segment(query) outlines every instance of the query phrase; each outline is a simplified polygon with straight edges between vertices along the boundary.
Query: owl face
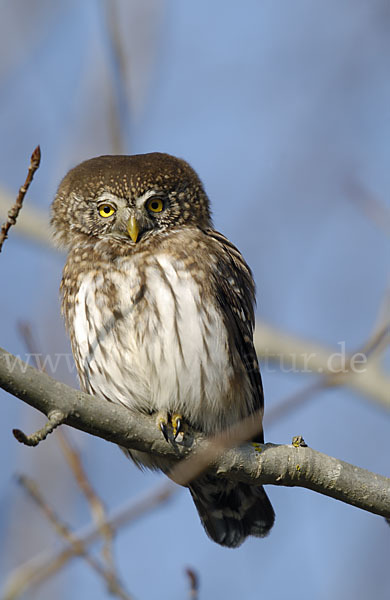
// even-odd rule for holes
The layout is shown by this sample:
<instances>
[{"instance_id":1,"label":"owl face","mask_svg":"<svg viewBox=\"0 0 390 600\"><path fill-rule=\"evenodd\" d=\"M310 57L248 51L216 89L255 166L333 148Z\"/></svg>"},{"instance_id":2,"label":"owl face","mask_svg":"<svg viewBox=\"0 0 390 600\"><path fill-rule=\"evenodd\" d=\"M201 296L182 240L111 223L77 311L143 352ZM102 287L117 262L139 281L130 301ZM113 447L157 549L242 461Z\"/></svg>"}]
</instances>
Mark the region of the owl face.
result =
<instances>
[{"instance_id":1,"label":"owl face","mask_svg":"<svg viewBox=\"0 0 390 600\"><path fill-rule=\"evenodd\" d=\"M60 184L52 209L52 222L55 238L59 245L70 247L80 242L80 238L114 240L130 245L138 245L153 235L176 227L189 226L208 228L211 224L208 200L198 176L186 162L169 155L157 153L143 155L123 156L104 156L85 161L70 171Z\"/></svg>"}]
</instances>

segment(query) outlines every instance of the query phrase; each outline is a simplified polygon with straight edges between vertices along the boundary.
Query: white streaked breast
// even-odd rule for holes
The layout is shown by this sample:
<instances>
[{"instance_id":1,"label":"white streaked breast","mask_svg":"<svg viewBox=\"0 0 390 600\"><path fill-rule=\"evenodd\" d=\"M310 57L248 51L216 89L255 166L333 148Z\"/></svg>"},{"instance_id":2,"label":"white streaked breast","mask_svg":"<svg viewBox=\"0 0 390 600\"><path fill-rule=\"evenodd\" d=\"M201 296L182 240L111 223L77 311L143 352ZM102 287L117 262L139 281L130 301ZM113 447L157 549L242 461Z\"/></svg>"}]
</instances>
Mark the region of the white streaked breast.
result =
<instances>
[{"instance_id":1,"label":"white streaked breast","mask_svg":"<svg viewBox=\"0 0 390 600\"><path fill-rule=\"evenodd\" d=\"M78 356L82 380L88 390L95 394L123 404L134 410L180 412L185 419L206 431L213 431L238 419L243 398L251 393L245 372L240 387L242 399L235 397L237 386L232 387L231 381L239 375L230 362L227 333L222 317L212 302L207 299L190 273L169 255L161 253L156 255L145 264L140 256L122 259L119 270L108 271L98 276L85 275L77 294L74 317L75 352ZM113 319L103 287L108 281L116 287L118 308L123 318ZM144 295L140 297L142 283L141 268L144 276Z\"/></svg>"}]
</instances>

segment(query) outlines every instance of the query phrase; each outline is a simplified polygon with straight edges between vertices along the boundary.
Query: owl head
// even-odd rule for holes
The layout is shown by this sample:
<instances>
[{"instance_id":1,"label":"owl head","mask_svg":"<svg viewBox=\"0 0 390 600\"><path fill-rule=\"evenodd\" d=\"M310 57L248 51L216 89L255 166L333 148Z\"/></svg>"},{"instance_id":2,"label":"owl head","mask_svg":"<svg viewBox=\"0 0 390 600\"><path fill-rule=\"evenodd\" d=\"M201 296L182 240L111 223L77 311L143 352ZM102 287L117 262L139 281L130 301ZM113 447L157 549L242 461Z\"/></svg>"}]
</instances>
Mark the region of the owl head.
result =
<instances>
[{"instance_id":1,"label":"owl head","mask_svg":"<svg viewBox=\"0 0 390 600\"><path fill-rule=\"evenodd\" d=\"M142 155L120 156L110 155L97 157L83 162L68 172L60 184L52 208L52 224L54 231L54 238L58 245L69 248L83 240L106 240L134 245L140 244L155 233L177 227L190 226L206 229L211 225L209 202L200 180L195 172L185 161L164 153L151 153Z\"/></svg>"}]
</instances>

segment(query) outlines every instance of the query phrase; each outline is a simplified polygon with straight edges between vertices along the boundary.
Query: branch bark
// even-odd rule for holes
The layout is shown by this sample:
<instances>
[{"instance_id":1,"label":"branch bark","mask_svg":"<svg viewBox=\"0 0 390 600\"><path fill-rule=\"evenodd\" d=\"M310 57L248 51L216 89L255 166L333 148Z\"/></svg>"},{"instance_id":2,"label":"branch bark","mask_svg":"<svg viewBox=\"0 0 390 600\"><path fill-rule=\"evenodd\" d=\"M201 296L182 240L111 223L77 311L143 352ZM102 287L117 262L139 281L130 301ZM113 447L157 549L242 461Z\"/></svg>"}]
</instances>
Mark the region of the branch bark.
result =
<instances>
[{"instance_id":1,"label":"branch bark","mask_svg":"<svg viewBox=\"0 0 390 600\"><path fill-rule=\"evenodd\" d=\"M178 463L168 475L178 483L185 484L207 466L216 474L229 479L254 484L267 484L304 487L390 519L390 479L318 452L306 446L265 444L261 445L244 444L239 447L229 447L238 442L237 431L210 439L189 429L180 443L175 442L167 443L155 426L154 417L132 412L124 407L87 395L53 379L46 374L31 367L19 359L0 348L0 387L24 401L47 416L55 412L62 412L66 424L129 449L141 450L172 459L172 464Z\"/></svg>"}]
</instances>

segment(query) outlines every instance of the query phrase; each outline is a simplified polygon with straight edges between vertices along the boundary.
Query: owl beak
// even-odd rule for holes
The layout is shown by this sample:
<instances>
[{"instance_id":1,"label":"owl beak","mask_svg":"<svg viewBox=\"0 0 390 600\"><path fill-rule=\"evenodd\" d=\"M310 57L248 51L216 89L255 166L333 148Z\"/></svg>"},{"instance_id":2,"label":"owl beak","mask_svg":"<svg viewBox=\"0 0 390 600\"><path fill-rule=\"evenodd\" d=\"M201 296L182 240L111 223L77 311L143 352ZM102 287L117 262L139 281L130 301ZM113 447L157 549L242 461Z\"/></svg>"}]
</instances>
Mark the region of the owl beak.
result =
<instances>
[{"instance_id":1,"label":"owl beak","mask_svg":"<svg viewBox=\"0 0 390 600\"><path fill-rule=\"evenodd\" d=\"M139 227L136 218L133 216L131 216L127 224L127 231L133 242L137 242L138 237L139 233Z\"/></svg>"}]
</instances>

